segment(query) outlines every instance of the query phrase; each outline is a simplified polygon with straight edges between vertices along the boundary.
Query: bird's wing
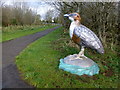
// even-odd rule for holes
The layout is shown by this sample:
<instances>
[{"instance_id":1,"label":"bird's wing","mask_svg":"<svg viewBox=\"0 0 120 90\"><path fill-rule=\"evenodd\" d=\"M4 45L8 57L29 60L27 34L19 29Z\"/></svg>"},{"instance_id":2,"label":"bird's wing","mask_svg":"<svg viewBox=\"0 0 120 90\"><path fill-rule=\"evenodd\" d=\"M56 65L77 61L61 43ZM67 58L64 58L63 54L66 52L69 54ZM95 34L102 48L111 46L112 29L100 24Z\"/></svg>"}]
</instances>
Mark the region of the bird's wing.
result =
<instances>
[{"instance_id":1,"label":"bird's wing","mask_svg":"<svg viewBox=\"0 0 120 90\"><path fill-rule=\"evenodd\" d=\"M83 41L81 43L87 47L89 47L93 49L96 49L98 52L103 53L104 53L104 50L101 42L97 36L96 36L94 32L93 32L89 29L83 25L78 26L80 27L76 27L75 26L74 31L73 33L79 37L81 37L79 38Z\"/></svg>"}]
</instances>

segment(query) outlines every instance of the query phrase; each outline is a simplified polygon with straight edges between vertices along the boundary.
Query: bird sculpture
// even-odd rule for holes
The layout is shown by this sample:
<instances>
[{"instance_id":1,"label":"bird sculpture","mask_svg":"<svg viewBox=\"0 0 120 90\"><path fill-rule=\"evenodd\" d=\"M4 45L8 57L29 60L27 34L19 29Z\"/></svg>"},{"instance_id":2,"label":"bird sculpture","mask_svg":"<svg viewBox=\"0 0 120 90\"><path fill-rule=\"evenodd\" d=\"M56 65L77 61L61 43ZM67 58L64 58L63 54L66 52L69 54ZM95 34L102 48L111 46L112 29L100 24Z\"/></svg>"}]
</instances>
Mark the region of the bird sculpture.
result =
<instances>
[{"instance_id":1,"label":"bird sculpture","mask_svg":"<svg viewBox=\"0 0 120 90\"><path fill-rule=\"evenodd\" d=\"M84 57L84 48L86 47L96 50L98 53L103 54L104 53L104 49L102 44L98 37L95 35L95 33L85 26L81 24L81 18L79 14L77 13L72 13L70 14L65 14L64 17L68 17L71 21L70 30L69 31L70 37L74 42L80 46L81 46L81 50L77 56L79 58Z\"/></svg>"}]
</instances>

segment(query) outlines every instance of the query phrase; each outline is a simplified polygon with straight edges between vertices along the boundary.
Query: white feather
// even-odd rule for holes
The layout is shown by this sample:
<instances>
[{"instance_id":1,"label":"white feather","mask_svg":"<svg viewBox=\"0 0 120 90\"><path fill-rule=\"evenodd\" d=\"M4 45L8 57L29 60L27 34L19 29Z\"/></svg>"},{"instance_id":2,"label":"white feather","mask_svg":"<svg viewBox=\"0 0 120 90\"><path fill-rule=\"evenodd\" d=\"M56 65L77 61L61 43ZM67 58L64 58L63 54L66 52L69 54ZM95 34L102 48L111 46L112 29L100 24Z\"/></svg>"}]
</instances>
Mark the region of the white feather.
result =
<instances>
[{"instance_id":1,"label":"white feather","mask_svg":"<svg viewBox=\"0 0 120 90\"><path fill-rule=\"evenodd\" d=\"M76 27L77 27L76 23L73 21L70 26L69 35L70 33L70 38L72 38L75 26Z\"/></svg>"}]
</instances>

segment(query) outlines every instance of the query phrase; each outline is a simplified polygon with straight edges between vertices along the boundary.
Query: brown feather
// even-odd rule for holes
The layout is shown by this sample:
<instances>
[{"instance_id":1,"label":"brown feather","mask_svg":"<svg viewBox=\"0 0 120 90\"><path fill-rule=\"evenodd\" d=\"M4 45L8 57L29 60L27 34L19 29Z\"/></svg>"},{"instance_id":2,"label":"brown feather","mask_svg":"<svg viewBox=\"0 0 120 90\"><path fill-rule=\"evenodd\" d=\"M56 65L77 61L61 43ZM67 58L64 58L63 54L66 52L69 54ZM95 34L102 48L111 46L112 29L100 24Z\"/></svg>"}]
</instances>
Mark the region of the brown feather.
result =
<instances>
[{"instance_id":1,"label":"brown feather","mask_svg":"<svg viewBox=\"0 0 120 90\"><path fill-rule=\"evenodd\" d=\"M81 41L79 37L78 37L74 34L73 33L72 39L76 44L80 44L80 40Z\"/></svg>"}]
</instances>

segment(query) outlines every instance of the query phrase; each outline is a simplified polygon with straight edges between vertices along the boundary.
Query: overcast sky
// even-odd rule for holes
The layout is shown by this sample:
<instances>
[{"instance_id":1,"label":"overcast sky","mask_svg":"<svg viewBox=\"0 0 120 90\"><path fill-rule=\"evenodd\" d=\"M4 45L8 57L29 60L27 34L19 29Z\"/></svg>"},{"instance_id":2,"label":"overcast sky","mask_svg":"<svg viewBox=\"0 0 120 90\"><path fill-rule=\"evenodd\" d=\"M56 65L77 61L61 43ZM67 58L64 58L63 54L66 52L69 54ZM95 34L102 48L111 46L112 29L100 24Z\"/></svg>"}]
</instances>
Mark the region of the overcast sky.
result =
<instances>
[{"instance_id":1,"label":"overcast sky","mask_svg":"<svg viewBox=\"0 0 120 90\"><path fill-rule=\"evenodd\" d=\"M45 19L45 15L48 10L51 10L56 11L54 16L53 17L57 16L58 14L58 13L53 6L49 5L48 2L44 2L36 0L29 0L28 4L30 8L31 10L32 8L32 10L37 12L37 14L40 14L41 18L41 20ZM14 0L6 0L5 3L7 5L12 5L13 1L16 1ZM19 1L18 0L18 2L19 2Z\"/></svg>"}]
</instances>

